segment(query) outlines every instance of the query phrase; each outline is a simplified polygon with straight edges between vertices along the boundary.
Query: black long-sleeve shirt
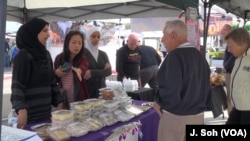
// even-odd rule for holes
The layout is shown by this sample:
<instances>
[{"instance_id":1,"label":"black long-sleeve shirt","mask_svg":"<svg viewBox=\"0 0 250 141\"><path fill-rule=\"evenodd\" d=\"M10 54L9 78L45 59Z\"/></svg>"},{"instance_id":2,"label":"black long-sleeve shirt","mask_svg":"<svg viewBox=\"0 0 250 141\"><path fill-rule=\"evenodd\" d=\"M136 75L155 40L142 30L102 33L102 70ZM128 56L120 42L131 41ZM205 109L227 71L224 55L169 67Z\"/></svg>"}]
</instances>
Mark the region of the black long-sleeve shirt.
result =
<instances>
[{"instance_id":1,"label":"black long-sleeve shirt","mask_svg":"<svg viewBox=\"0 0 250 141\"><path fill-rule=\"evenodd\" d=\"M117 79L118 81L122 81L123 77L130 78L136 80L139 78L140 62L140 52L139 48L137 48L134 50L130 50L126 44L123 48L122 46L118 51L117 49L116 60L116 70L118 73Z\"/></svg>"},{"instance_id":2,"label":"black long-sleeve shirt","mask_svg":"<svg viewBox=\"0 0 250 141\"><path fill-rule=\"evenodd\" d=\"M57 85L53 70L52 60L48 52L47 53L48 55L47 60L40 59L40 60L33 58L29 52L22 48L14 59L13 68L12 83L11 88L12 92L11 97L12 108L17 111L20 109L27 109L28 123L34 121L39 121L49 119L51 115L51 105L56 106L64 100L60 93L58 84Z\"/></svg>"},{"instance_id":3,"label":"black long-sleeve shirt","mask_svg":"<svg viewBox=\"0 0 250 141\"><path fill-rule=\"evenodd\" d=\"M142 45L139 48L141 53L140 68L141 69L149 67L155 65L159 66L159 65L161 62L161 58L154 48L150 46Z\"/></svg>"},{"instance_id":4,"label":"black long-sleeve shirt","mask_svg":"<svg viewBox=\"0 0 250 141\"><path fill-rule=\"evenodd\" d=\"M87 80L86 81L87 86L89 94L91 98L95 98L99 97L99 91L98 89L105 87L106 87L105 80L106 77L110 75L111 75L111 68L106 68L105 70L105 65L106 63L110 63L107 54L103 51L99 50L99 53L97 61L95 59L89 51L90 50L86 49L85 48L84 53L89 63L89 69L91 73L91 78Z\"/></svg>"}]
</instances>

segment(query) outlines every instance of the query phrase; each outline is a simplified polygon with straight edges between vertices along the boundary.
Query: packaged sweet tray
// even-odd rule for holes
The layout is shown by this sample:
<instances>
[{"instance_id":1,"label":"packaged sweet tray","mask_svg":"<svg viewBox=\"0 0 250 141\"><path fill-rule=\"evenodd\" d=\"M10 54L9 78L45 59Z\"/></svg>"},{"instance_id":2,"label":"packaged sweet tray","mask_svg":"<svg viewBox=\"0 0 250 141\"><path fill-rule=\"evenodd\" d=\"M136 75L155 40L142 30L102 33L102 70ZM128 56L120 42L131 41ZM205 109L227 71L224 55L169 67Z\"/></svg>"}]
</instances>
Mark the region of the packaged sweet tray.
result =
<instances>
[{"instance_id":1,"label":"packaged sweet tray","mask_svg":"<svg viewBox=\"0 0 250 141\"><path fill-rule=\"evenodd\" d=\"M83 113L85 112L75 112L74 117L74 121L85 121L86 119L91 117L91 113L89 112Z\"/></svg>"},{"instance_id":2,"label":"packaged sweet tray","mask_svg":"<svg viewBox=\"0 0 250 141\"><path fill-rule=\"evenodd\" d=\"M51 123L43 123L39 124L31 126L31 130L34 131L39 135L47 135L47 133L46 129L50 127L51 127Z\"/></svg>"},{"instance_id":3,"label":"packaged sweet tray","mask_svg":"<svg viewBox=\"0 0 250 141\"><path fill-rule=\"evenodd\" d=\"M127 111L132 114L137 116L138 115L139 115L144 112L142 109L134 105L129 105L125 107L126 111Z\"/></svg>"},{"instance_id":4,"label":"packaged sweet tray","mask_svg":"<svg viewBox=\"0 0 250 141\"><path fill-rule=\"evenodd\" d=\"M91 105L92 104L88 103L82 101L80 102L75 102L71 104L72 108L72 110L76 111L77 112L90 112L91 110Z\"/></svg>"},{"instance_id":5,"label":"packaged sweet tray","mask_svg":"<svg viewBox=\"0 0 250 141\"><path fill-rule=\"evenodd\" d=\"M87 119L86 119L84 123L88 124L89 126L91 131L96 131L104 127L104 126L102 122L103 121L101 121L96 118L89 118Z\"/></svg>"},{"instance_id":6,"label":"packaged sweet tray","mask_svg":"<svg viewBox=\"0 0 250 141\"><path fill-rule=\"evenodd\" d=\"M94 98L90 99L84 100L84 103L87 103L91 105L92 111L97 111L102 109L103 107L103 103L104 105L105 100L101 99Z\"/></svg>"},{"instance_id":7,"label":"packaged sweet tray","mask_svg":"<svg viewBox=\"0 0 250 141\"><path fill-rule=\"evenodd\" d=\"M71 123L66 126L66 130L68 134L69 133L70 136L73 137L79 137L87 134L90 130L89 124L88 126L87 124L80 122L74 122L72 123Z\"/></svg>"},{"instance_id":8,"label":"packaged sweet tray","mask_svg":"<svg viewBox=\"0 0 250 141\"><path fill-rule=\"evenodd\" d=\"M48 132L50 138L55 141L66 141L70 139L70 136L67 132L65 128L58 126L54 127L51 127L47 128L47 132Z\"/></svg>"},{"instance_id":9,"label":"packaged sweet tray","mask_svg":"<svg viewBox=\"0 0 250 141\"><path fill-rule=\"evenodd\" d=\"M104 104L103 103L104 108L110 108L117 107L119 103L119 101L117 100L106 100Z\"/></svg>"},{"instance_id":10,"label":"packaged sweet tray","mask_svg":"<svg viewBox=\"0 0 250 141\"><path fill-rule=\"evenodd\" d=\"M70 110L57 110L59 111L55 111L51 113L52 117L51 119L52 121L52 126L65 126L70 123L74 121L74 112Z\"/></svg>"},{"instance_id":11,"label":"packaged sweet tray","mask_svg":"<svg viewBox=\"0 0 250 141\"><path fill-rule=\"evenodd\" d=\"M102 113L104 114L100 114L98 118L102 121L105 125L110 126L118 122L118 120L115 116L114 114L108 113Z\"/></svg>"}]
</instances>

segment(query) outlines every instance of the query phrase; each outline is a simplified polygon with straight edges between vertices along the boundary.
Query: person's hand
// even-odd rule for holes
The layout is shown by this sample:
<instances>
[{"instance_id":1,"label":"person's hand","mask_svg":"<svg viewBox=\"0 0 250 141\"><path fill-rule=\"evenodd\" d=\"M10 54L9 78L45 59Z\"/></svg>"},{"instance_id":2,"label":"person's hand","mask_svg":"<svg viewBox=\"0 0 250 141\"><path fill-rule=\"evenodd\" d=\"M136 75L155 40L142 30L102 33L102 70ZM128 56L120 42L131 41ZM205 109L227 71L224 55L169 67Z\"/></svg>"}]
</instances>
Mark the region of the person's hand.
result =
<instances>
[{"instance_id":1,"label":"person's hand","mask_svg":"<svg viewBox=\"0 0 250 141\"><path fill-rule=\"evenodd\" d=\"M56 110L59 110L63 109L63 103L59 103L57 107L56 106Z\"/></svg>"},{"instance_id":2,"label":"person's hand","mask_svg":"<svg viewBox=\"0 0 250 141\"><path fill-rule=\"evenodd\" d=\"M87 70L85 74L84 78L87 80L91 78L91 71L89 70Z\"/></svg>"},{"instance_id":3,"label":"person's hand","mask_svg":"<svg viewBox=\"0 0 250 141\"><path fill-rule=\"evenodd\" d=\"M138 84L138 88L142 88L141 79L140 78L137 80Z\"/></svg>"},{"instance_id":4,"label":"person's hand","mask_svg":"<svg viewBox=\"0 0 250 141\"><path fill-rule=\"evenodd\" d=\"M160 118L162 115L162 111L161 113L160 105L158 103L154 102L153 107L155 109L159 116Z\"/></svg>"},{"instance_id":5,"label":"person's hand","mask_svg":"<svg viewBox=\"0 0 250 141\"><path fill-rule=\"evenodd\" d=\"M59 77L61 77L65 75L66 74L68 73L64 72L62 67L61 66L59 67L54 71L56 76Z\"/></svg>"},{"instance_id":6,"label":"person's hand","mask_svg":"<svg viewBox=\"0 0 250 141\"><path fill-rule=\"evenodd\" d=\"M24 129L26 127L27 123L27 110L25 109L21 109L18 111L18 115L17 128Z\"/></svg>"},{"instance_id":7,"label":"person's hand","mask_svg":"<svg viewBox=\"0 0 250 141\"><path fill-rule=\"evenodd\" d=\"M108 63L106 63L104 69L112 68L110 67L112 66Z\"/></svg>"},{"instance_id":8,"label":"person's hand","mask_svg":"<svg viewBox=\"0 0 250 141\"><path fill-rule=\"evenodd\" d=\"M223 73L227 73L227 72L226 68L223 68L222 71Z\"/></svg>"},{"instance_id":9,"label":"person's hand","mask_svg":"<svg viewBox=\"0 0 250 141\"><path fill-rule=\"evenodd\" d=\"M82 81L82 74L81 76L82 72L80 68L72 67L72 70L76 73L79 80L80 81Z\"/></svg>"},{"instance_id":10,"label":"person's hand","mask_svg":"<svg viewBox=\"0 0 250 141\"><path fill-rule=\"evenodd\" d=\"M221 74L215 73L211 75L210 78L210 84L212 85L219 86L223 84L223 76Z\"/></svg>"}]
</instances>

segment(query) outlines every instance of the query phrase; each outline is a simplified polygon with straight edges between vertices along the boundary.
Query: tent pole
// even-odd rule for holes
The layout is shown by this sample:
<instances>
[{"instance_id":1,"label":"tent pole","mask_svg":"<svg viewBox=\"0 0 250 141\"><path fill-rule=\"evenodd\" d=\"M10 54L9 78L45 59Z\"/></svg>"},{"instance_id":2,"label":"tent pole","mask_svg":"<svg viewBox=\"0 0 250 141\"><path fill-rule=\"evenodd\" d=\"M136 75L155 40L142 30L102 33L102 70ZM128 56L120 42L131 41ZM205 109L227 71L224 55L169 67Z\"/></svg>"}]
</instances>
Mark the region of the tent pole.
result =
<instances>
[{"instance_id":1,"label":"tent pole","mask_svg":"<svg viewBox=\"0 0 250 141\"><path fill-rule=\"evenodd\" d=\"M26 7L25 6L22 10L23 15L23 19L22 20L24 21L22 21L24 25L27 21L28 19L28 11Z\"/></svg>"},{"instance_id":2,"label":"tent pole","mask_svg":"<svg viewBox=\"0 0 250 141\"><path fill-rule=\"evenodd\" d=\"M212 5L213 5L211 0L203 0L204 6L204 23L203 38L203 48L202 52L205 57L206 53L206 48L207 40L208 32L209 24L211 9ZM208 9L208 14L207 11L207 7Z\"/></svg>"},{"instance_id":3,"label":"tent pole","mask_svg":"<svg viewBox=\"0 0 250 141\"><path fill-rule=\"evenodd\" d=\"M203 30L203 46L202 53L205 57L206 55L206 34L207 36L206 32L206 28L207 14L207 6L208 2L207 4L206 0L204 0L206 1L202 0L203 2L204 8L204 18L203 25L204 23Z\"/></svg>"},{"instance_id":4,"label":"tent pole","mask_svg":"<svg viewBox=\"0 0 250 141\"><path fill-rule=\"evenodd\" d=\"M0 60L0 92L1 90L0 97L0 117L1 115L0 125L2 125L2 109L3 105L2 107L3 99L3 82L4 64L5 57L4 56L4 49L3 49L5 46L5 41L6 25L6 14L7 0L1 0L0 3L0 20L1 18L2 22L0 22L0 48L1 46L0 52L0 56L2 56ZM0 141L1 139L1 127L0 129Z\"/></svg>"}]
</instances>

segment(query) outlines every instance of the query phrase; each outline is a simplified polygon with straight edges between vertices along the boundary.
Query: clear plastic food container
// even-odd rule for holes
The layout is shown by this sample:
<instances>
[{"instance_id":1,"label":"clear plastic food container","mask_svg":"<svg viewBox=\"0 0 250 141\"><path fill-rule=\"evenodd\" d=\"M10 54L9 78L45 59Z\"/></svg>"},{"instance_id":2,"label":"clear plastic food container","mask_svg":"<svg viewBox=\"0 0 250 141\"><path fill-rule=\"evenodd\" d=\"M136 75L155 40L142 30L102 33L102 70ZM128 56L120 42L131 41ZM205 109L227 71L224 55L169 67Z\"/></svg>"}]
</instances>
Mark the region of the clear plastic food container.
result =
<instances>
[{"instance_id":1,"label":"clear plastic food container","mask_svg":"<svg viewBox=\"0 0 250 141\"><path fill-rule=\"evenodd\" d=\"M49 136L47 132L47 128L51 127L51 123L41 123L43 124L39 124L31 126L31 130L36 132L41 139L44 140L48 140Z\"/></svg>"},{"instance_id":2,"label":"clear plastic food container","mask_svg":"<svg viewBox=\"0 0 250 141\"><path fill-rule=\"evenodd\" d=\"M91 104L92 111L98 111L103 109L103 105L105 101L106 100L101 99L94 98L90 99L84 100L84 104L85 103Z\"/></svg>"},{"instance_id":3,"label":"clear plastic food container","mask_svg":"<svg viewBox=\"0 0 250 141\"><path fill-rule=\"evenodd\" d=\"M47 128L47 132L48 132L50 138L55 141L66 141L70 139L70 136L67 132L65 128L58 126L54 127L51 127Z\"/></svg>"},{"instance_id":4,"label":"clear plastic food container","mask_svg":"<svg viewBox=\"0 0 250 141\"><path fill-rule=\"evenodd\" d=\"M87 119L86 119L84 123L88 124L91 130L92 131L96 131L104 127L104 126L102 122L96 118L89 118Z\"/></svg>"},{"instance_id":5,"label":"clear plastic food container","mask_svg":"<svg viewBox=\"0 0 250 141\"><path fill-rule=\"evenodd\" d=\"M71 137L79 137L85 135L90 131L90 127L86 124L81 122L75 122L71 123L66 126L66 130L69 134Z\"/></svg>"},{"instance_id":6,"label":"clear plastic food container","mask_svg":"<svg viewBox=\"0 0 250 141\"><path fill-rule=\"evenodd\" d=\"M72 110L79 112L87 112L91 111L91 104L90 103L78 102L74 102L76 103L72 103Z\"/></svg>"},{"instance_id":7,"label":"clear plastic food container","mask_svg":"<svg viewBox=\"0 0 250 141\"><path fill-rule=\"evenodd\" d=\"M119 101L117 100L106 100L104 104L103 103L104 108L109 108L107 109L111 108L109 109L116 107L118 107Z\"/></svg>"},{"instance_id":8,"label":"clear plastic food container","mask_svg":"<svg viewBox=\"0 0 250 141\"><path fill-rule=\"evenodd\" d=\"M104 114L100 114L98 118L102 121L105 125L110 126L118 122L118 120L115 116L114 114L108 113L102 113Z\"/></svg>"},{"instance_id":9,"label":"clear plastic food container","mask_svg":"<svg viewBox=\"0 0 250 141\"><path fill-rule=\"evenodd\" d=\"M52 112L52 126L64 126L74 121L74 112L70 110L60 110Z\"/></svg>"}]
</instances>

